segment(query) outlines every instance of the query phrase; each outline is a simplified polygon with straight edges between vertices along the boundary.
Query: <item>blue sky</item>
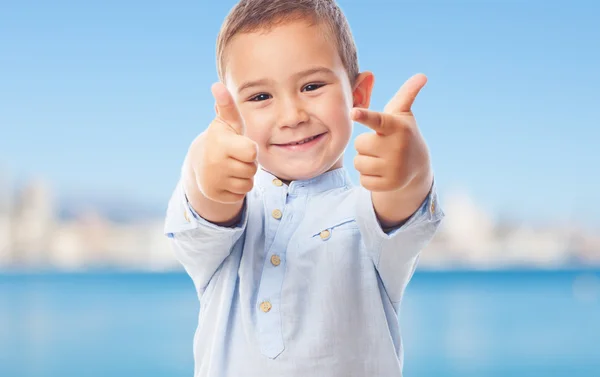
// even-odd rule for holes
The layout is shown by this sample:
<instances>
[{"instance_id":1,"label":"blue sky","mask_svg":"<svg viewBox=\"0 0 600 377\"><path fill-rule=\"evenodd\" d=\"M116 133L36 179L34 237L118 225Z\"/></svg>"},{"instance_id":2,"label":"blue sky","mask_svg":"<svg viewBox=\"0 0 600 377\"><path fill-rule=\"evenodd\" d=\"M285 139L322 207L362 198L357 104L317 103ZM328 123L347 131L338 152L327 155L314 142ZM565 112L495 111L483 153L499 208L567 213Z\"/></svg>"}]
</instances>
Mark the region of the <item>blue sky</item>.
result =
<instances>
[{"instance_id":1,"label":"blue sky","mask_svg":"<svg viewBox=\"0 0 600 377\"><path fill-rule=\"evenodd\" d=\"M411 2L372 0L368 6L365 1L341 1L357 41L361 68L376 74L372 108L379 111L408 77L422 71L430 80L417 99L414 110L431 152L442 198L455 187L464 187L485 210L497 215L537 221L574 218L600 223L600 146L600 26L600 6L593 3L491 1ZM217 79L214 58L214 43L220 24L234 1L117 1L87 2L58 0L2 3L0 18L0 162L19 182L38 175L50 181L61 198L103 197L160 208L166 206L188 146L214 116L210 85ZM349 147L346 161L352 171L353 150ZM367 129L357 126L356 135Z\"/></svg>"}]
</instances>

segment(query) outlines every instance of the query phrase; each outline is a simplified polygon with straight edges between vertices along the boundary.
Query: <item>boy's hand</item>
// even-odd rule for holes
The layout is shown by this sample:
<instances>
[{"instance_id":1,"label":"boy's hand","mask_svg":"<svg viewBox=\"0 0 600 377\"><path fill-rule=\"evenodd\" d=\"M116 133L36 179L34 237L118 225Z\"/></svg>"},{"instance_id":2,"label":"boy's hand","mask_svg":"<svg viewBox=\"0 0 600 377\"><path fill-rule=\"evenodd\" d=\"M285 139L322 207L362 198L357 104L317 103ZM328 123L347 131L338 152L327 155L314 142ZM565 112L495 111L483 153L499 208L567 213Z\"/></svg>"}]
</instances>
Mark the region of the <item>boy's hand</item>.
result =
<instances>
[{"instance_id":1,"label":"boy's hand","mask_svg":"<svg viewBox=\"0 0 600 377\"><path fill-rule=\"evenodd\" d=\"M206 130L192 143L188 156L190 166L193 171L199 191L207 198L218 203L237 203L242 202L246 194L252 189L254 176L257 170L257 157L258 149L256 143L244 135L245 131L244 122L231 95L223 84L217 83L212 86L212 92L216 102L215 108L217 115Z\"/></svg>"},{"instance_id":2,"label":"boy's hand","mask_svg":"<svg viewBox=\"0 0 600 377\"><path fill-rule=\"evenodd\" d=\"M355 159L355 166L360 175L360 184L371 192L388 192L402 189L411 183L415 177L426 175L429 168L429 153L425 142L418 129L411 107L417 95L428 79L424 75L418 74L407 80L385 108L383 113L357 108L353 109L352 114L353 119L377 132L359 135L356 139L355 146L358 153Z\"/></svg>"}]
</instances>

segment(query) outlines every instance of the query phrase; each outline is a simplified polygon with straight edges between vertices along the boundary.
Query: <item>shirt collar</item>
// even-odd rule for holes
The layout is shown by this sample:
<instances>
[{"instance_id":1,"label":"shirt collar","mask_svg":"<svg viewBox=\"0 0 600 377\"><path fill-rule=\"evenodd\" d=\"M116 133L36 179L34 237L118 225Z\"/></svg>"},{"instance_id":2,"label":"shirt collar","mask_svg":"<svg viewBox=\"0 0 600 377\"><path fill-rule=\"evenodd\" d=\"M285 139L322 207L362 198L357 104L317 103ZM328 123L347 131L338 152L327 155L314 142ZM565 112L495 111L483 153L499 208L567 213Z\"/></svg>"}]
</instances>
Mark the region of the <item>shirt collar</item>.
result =
<instances>
[{"instance_id":1,"label":"shirt collar","mask_svg":"<svg viewBox=\"0 0 600 377\"><path fill-rule=\"evenodd\" d=\"M287 193L291 195L307 195L316 194L338 188L351 187L352 183L347 170L343 167L332 170L310 179L292 181L289 186L284 184L280 186L276 185L278 180L276 176L268 172L259 166L255 179L255 183L263 190L279 189L283 188L287 189Z\"/></svg>"}]
</instances>

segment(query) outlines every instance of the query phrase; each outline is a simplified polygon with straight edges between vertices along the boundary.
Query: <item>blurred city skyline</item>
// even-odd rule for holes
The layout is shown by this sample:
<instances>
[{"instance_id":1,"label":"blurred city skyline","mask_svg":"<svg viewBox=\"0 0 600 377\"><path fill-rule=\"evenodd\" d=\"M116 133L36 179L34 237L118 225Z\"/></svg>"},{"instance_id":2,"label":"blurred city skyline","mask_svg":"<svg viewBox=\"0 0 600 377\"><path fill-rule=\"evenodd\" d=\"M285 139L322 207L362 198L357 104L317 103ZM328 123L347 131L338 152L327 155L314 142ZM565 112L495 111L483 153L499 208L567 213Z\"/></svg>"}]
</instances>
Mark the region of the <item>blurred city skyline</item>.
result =
<instances>
[{"instance_id":1,"label":"blurred city skyline","mask_svg":"<svg viewBox=\"0 0 600 377\"><path fill-rule=\"evenodd\" d=\"M86 204L72 210L69 216L60 216L60 205L56 200L51 183L36 179L13 191L6 177L0 177L0 270L45 270L78 271L106 269L149 271L169 271L182 269L172 253L168 239L163 233L164 213L158 215L134 213L124 217L128 207L114 213ZM496 220L464 192L447 193L444 205L446 216L438 233L421 254L419 268L432 269L508 269L513 268L550 269L600 267L600 229L589 229L573 223L561 223L541 225L520 222Z\"/></svg>"}]
</instances>

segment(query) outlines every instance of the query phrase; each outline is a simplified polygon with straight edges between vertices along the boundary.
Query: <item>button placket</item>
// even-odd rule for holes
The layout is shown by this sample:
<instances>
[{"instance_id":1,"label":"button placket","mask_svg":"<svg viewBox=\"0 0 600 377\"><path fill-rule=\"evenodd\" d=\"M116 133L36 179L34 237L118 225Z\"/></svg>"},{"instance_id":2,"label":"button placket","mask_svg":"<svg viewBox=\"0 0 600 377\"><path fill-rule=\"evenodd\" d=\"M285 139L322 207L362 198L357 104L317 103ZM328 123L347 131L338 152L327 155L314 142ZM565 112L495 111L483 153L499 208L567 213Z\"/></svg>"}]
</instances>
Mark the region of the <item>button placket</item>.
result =
<instances>
[{"instance_id":1,"label":"button placket","mask_svg":"<svg viewBox=\"0 0 600 377\"><path fill-rule=\"evenodd\" d=\"M271 212L272 217L277 220L282 220L280 219L284 216L281 210L277 208ZM279 256L276 255L272 255L270 259L272 265L275 266L279 266L280 262L281 262ZM283 186L283 182L277 178L273 178L272 183L277 187L281 187Z\"/></svg>"},{"instance_id":2,"label":"button placket","mask_svg":"<svg viewBox=\"0 0 600 377\"><path fill-rule=\"evenodd\" d=\"M265 224L268 235L265 241L265 250L264 263L257 294L257 322L259 334L259 341L261 353L270 358L276 358L284 349L284 345L282 333L282 321L280 309L280 303L283 299L281 290L285 276L286 253L288 246L289 232L297 227L297 219L290 215L295 208L304 208L300 205L301 199L289 200L287 186L275 178L266 190L270 192L269 198L266 202Z\"/></svg>"}]
</instances>

